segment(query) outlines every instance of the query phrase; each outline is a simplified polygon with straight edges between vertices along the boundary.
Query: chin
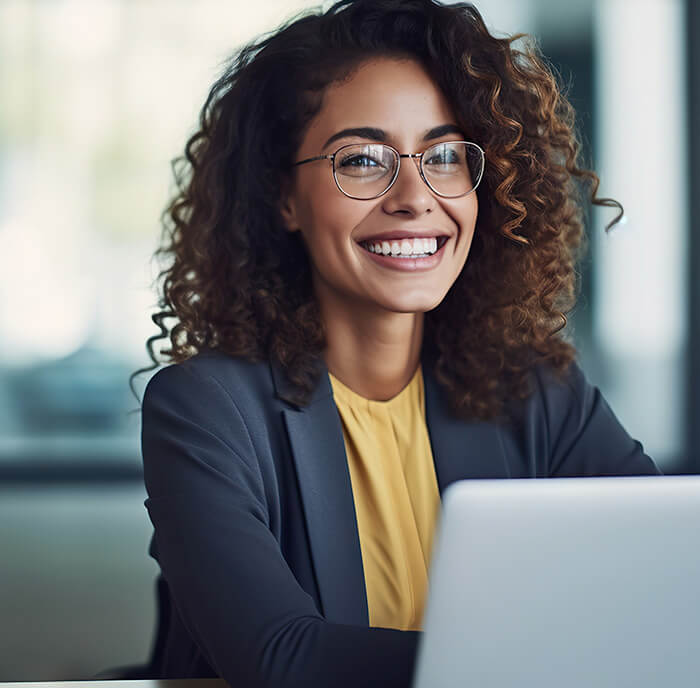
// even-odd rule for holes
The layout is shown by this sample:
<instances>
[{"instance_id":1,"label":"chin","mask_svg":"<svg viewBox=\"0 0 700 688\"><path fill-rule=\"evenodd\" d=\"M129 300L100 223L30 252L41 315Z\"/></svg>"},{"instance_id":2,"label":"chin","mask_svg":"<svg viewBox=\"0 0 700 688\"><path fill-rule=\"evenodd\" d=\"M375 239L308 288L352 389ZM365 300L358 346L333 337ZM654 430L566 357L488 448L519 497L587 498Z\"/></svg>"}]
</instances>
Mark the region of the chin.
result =
<instances>
[{"instance_id":1,"label":"chin","mask_svg":"<svg viewBox=\"0 0 700 688\"><path fill-rule=\"evenodd\" d=\"M423 297L424 298L406 300L399 303L387 304L388 309L395 312L408 313L423 313L434 309L441 303L444 298L444 294L439 297L430 299Z\"/></svg>"}]
</instances>

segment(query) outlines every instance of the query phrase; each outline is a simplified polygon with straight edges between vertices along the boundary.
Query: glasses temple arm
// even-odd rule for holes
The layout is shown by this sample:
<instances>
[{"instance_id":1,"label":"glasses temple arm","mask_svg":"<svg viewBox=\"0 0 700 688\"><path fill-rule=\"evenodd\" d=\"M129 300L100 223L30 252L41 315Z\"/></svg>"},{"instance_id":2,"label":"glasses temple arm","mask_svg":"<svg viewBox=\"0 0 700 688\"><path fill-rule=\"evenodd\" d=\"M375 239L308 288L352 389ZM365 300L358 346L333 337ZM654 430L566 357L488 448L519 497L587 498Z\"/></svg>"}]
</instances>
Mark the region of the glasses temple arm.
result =
<instances>
[{"instance_id":1,"label":"glasses temple arm","mask_svg":"<svg viewBox=\"0 0 700 688\"><path fill-rule=\"evenodd\" d=\"M301 161L293 163L292 167L293 166L301 165L310 162L325 159L331 159L335 156L333 155L322 155L318 156L312 157Z\"/></svg>"}]
</instances>

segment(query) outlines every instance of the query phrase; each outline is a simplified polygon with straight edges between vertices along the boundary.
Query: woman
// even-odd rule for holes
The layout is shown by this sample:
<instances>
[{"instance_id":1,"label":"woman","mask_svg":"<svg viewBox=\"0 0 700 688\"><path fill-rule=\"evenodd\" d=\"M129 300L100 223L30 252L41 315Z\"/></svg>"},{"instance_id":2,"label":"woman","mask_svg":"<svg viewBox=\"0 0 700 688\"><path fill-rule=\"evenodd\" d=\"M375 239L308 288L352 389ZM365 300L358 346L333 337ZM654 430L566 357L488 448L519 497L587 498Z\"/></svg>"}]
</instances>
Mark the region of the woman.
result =
<instances>
[{"instance_id":1,"label":"woman","mask_svg":"<svg viewBox=\"0 0 700 688\"><path fill-rule=\"evenodd\" d=\"M560 333L575 299L575 261L582 244L579 192L586 187L598 206L596 174L578 167L572 110L534 49L515 50L512 40L493 38L471 5L441 6L429 0L343 0L324 13L307 15L242 51L210 93L178 174L179 192L169 207L161 311L154 319L170 342L170 364L151 379L143 401L143 450L147 506L155 530L151 550L162 570L161 638L154 659L160 677L221 676L233 686L409 686L419 636L433 535L443 490L460 478L648 474L658 471L576 366L574 348Z\"/></svg>"}]
</instances>

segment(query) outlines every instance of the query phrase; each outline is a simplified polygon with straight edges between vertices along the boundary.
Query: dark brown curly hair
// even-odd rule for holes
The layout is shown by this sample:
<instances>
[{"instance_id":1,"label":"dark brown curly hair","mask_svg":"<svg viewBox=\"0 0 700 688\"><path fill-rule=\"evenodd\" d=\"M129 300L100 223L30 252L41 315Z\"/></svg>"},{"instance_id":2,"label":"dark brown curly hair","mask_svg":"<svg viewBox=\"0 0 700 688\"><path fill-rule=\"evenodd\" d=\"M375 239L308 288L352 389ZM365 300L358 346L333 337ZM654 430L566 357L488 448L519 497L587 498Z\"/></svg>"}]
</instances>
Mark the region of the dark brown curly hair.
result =
<instances>
[{"instance_id":1,"label":"dark brown curly hair","mask_svg":"<svg viewBox=\"0 0 700 688\"><path fill-rule=\"evenodd\" d=\"M178 363L207 348L255 361L277 359L297 391L298 404L305 404L318 380L318 362L325 348L324 326L312 287L309 257L298 234L285 231L279 208L280 193L307 125L320 108L325 88L372 56L408 56L419 61L443 91L465 133L485 150L486 168L478 193L479 213L467 263L442 302L425 316L424 343L435 355L435 373L457 416L484 419L500 416L508 400L526 398L530 393L529 373L535 364L543 361L562 374L577 353L562 331L579 289L576 265L584 250L583 213L585 195L593 204L611 206L618 202L596 197L599 178L581 165L572 108L535 44L523 34L502 38L492 37L476 7L465 3L444 6L432 0L341 0L327 10L306 14L239 51L212 88L200 114L199 127L173 165L178 191L163 214L163 242L155 255L170 262L160 273L159 312L151 317L161 331L146 342L153 365L133 375L159 366L153 344L167 338L171 347L160 353ZM177 321L169 329L164 322L172 317ZM512 45L524 38L523 51Z\"/></svg>"}]
</instances>

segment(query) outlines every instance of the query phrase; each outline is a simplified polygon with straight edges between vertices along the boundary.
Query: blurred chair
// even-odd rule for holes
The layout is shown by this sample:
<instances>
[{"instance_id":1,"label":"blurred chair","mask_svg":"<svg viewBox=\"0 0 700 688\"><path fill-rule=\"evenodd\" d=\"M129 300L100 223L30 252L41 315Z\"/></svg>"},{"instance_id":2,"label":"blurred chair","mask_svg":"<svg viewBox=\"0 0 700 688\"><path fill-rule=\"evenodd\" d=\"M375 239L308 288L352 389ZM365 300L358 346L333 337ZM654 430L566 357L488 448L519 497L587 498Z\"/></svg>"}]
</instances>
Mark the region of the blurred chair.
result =
<instances>
[{"instance_id":1,"label":"blurred chair","mask_svg":"<svg viewBox=\"0 0 700 688\"><path fill-rule=\"evenodd\" d=\"M92 680L133 680L156 679L161 678L159 668L156 662L162 657L169 624L169 618L165 618L169 613L169 607L167 603L168 586L160 573L156 580L156 628L155 639L150 656L150 663L141 665L129 665L107 669L93 676Z\"/></svg>"}]
</instances>

